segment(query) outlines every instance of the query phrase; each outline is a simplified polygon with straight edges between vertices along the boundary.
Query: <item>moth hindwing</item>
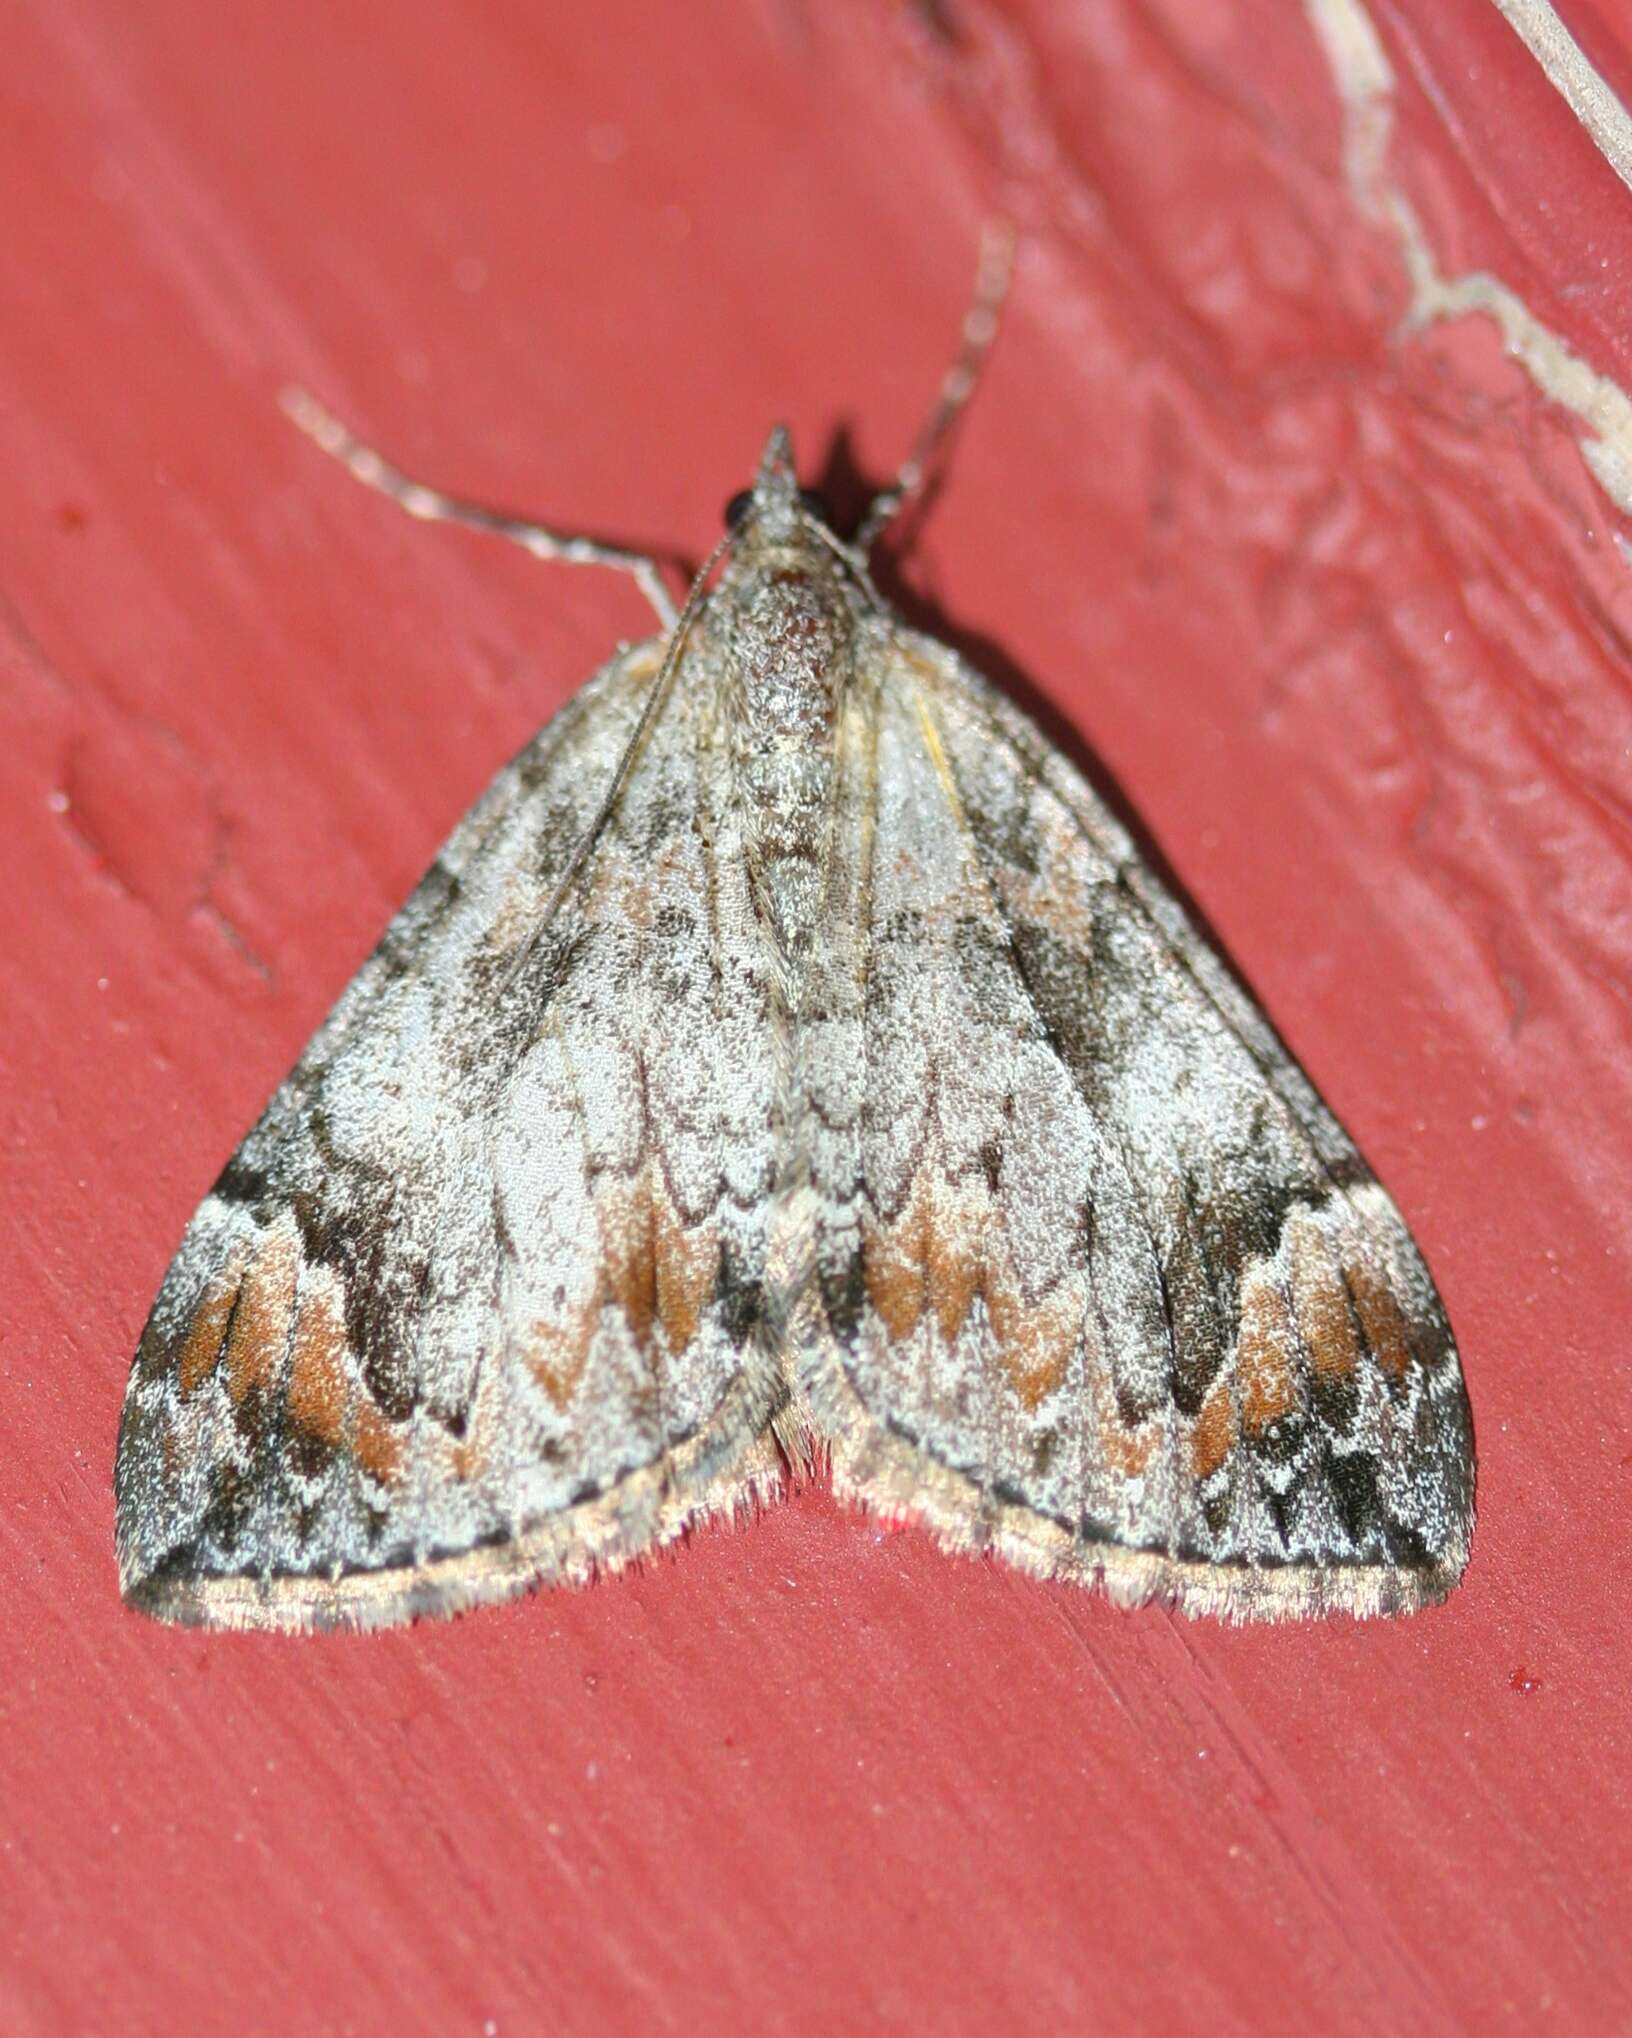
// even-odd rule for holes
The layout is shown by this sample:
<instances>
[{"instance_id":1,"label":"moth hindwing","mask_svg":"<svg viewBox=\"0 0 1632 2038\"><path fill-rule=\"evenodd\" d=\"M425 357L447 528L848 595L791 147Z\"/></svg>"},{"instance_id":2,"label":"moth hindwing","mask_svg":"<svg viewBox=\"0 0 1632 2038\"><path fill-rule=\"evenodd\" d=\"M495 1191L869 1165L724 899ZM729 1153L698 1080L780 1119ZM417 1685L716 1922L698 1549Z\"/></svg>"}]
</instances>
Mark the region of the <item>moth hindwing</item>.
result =
<instances>
[{"instance_id":1,"label":"moth hindwing","mask_svg":"<svg viewBox=\"0 0 1632 2038\"><path fill-rule=\"evenodd\" d=\"M661 637L618 654L500 775L454 835L203 1202L161 1287L130 1375L116 1469L119 1562L127 1598L161 1617L242 1626L370 1625L474 1605L542 1580L576 1580L779 1489L785 1460L828 1454L837 1492L1043 1574L1235 1618L1402 1611L1443 1596L1463 1570L1472 1523L1472 1437L1456 1352L1433 1284L1397 1212L1306 1080L1068 761L949 648L906 627L797 481L779 431L724 543L724 564ZM333 446L370 480L409 488L350 442Z\"/></svg>"}]
</instances>

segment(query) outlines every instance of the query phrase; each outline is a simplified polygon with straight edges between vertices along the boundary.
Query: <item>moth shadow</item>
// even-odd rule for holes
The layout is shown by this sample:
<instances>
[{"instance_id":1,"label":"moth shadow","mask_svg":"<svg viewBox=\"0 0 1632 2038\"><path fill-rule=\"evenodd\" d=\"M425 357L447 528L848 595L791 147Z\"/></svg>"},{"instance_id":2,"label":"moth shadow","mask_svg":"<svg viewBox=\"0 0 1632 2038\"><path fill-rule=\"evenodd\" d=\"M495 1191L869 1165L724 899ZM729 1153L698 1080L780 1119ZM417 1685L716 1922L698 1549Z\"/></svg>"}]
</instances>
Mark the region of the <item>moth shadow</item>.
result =
<instances>
[{"instance_id":1,"label":"moth shadow","mask_svg":"<svg viewBox=\"0 0 1632 2038\"><path fill-rule=\"evenodd\" d=\"M1049 698L993 638L955 623L935 602L909 585L902 577L901 562L911 556L913 535L932 509L944 483L944 468L905 512L891 533L891 542L869 561L873 578L879 590L908 623L953 648L1019 707L1078 771L1132 839L1138 855L1178 903L1244 992L1256 996L1211 922L1150 833L1138 810L1068 716ZM877 489L855 460L848 427L841 426L832 434L816 484L839 532L853 531Z\"/></svg>"}]
</instances>

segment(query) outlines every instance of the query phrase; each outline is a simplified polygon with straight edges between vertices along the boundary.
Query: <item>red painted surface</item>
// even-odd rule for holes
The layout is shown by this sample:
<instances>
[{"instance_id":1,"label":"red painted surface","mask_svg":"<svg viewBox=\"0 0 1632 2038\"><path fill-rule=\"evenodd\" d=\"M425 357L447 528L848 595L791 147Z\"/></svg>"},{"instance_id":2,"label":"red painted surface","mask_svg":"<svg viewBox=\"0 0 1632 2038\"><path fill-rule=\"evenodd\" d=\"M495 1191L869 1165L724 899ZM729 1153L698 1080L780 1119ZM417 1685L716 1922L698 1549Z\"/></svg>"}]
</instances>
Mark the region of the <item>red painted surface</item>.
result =
<instances>
[{"instance_id":1,"label":"red painted surface","mask_svg":"<svg viewBox=\"0 0 1632 2038\"><path fill-rule=\"evenodd\" d=\"M0 1084L0 2023L11 2032L281 2031L1625 2031L1632 2023L1627 1785L1632 895L1632 575L1571 423L1473 319L1403 338L1399 252L1344 186L1338 99L1302 13L1269 0L963 0L948 40L907 6L535 9L511 0L353 8L79 0L8 15L0 142L1 687ZM948 632L1093 748L1406 1208L1463 1341L1479 1439L1481 1524L1467 1583L1446 1608L1402 1624L1238 1632L1100 1605L839 1513L819 1490L617 1580L409 1634L302 1641L173 1634L124 1613L113 1584L109 1471L128 1351L194 1202L444 833L496 765L643 616L629 589L401 519L297 439L273 399L299 379L428 478L630 540L705 549L772 420L787 416L812 467L841 425L876 476L901 450L948 353L982 218L1003 206L1031 232L1000 350L905 580ZM1632 381L1630 204L1520 45L1482 0L1378 0L1401 100L1393 164L1446 266L1493 268L1596 370Z\"/></svg>"}]
</instances>

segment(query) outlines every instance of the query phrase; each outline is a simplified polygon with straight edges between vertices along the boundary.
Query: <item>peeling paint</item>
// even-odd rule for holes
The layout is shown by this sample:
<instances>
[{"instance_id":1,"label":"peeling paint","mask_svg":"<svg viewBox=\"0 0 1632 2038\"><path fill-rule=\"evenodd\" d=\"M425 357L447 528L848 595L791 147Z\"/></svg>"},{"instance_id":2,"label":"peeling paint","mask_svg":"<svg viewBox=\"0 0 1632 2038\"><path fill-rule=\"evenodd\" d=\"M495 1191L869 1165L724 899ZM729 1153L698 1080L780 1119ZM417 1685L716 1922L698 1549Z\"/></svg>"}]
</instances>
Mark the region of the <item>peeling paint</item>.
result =
<instances>
[{"instance_id":1,"label":"peeling paint","mask_svg":"<svg viewBox=\"0 0 1632 2038\"><path fill-rule=\"evenodd\" d=\"M1305 0L1306 15L1326 57L1345 108L1345 165L1351 188L1364 214L1393 229L1413 294L1403 330L1477 314L1488 316L1498 325L1507 353L1523 367L1540 393L1574 414L1586 429L1580 451L1600 486L1621 511L1632 516L1632 401L1616 382L1596 370L1530 310L1517 292L1486 270L1448 276L1442 272L1414 207L1389 174L1388 157L1394 118L1394 75L1378 33L1362 0ZM1503 13L1538 17L1545 10L1509 2Z\"/></svg>"}]
</instances>

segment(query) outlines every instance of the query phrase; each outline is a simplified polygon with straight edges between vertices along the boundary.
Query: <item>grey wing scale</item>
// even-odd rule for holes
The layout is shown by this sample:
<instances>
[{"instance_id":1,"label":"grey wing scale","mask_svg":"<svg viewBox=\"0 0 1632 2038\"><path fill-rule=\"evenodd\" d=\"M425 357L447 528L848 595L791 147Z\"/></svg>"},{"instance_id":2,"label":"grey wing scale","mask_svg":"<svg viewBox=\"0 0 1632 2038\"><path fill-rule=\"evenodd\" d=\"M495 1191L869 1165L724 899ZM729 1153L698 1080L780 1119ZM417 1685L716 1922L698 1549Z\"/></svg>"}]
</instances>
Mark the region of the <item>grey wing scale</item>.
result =
<instances>
[{"instance_id":1,"label":"grey wing scale","mask_svg":"<svg viewBox=\"0 0 1632 2038\"><path fill-rule=\"evenodd\" d=\"M116 1473L120 1564L127 1595L163 1616L245 1626L369 1625L500 1597L540 1578L580 1577L672 1535L697 1511L730 1507L776 1478L768 1426L780 1385L755 1353L772 1154L772 1072L760 945L697 697L680 690L648 732L612 818L552 920L544 912L594 816L659 665L658 645L623 653L505 770L457 831L198 1211L155 1302L128 1387Z\"/></svg>"},{"instance_id":2,"label":"grey wing scale","mask_svg":"<svg viewBox=\"0 0 1632 2038\"><path fill-rule=\"evenodd\" d=\"M1464 1565L1472 1517L1471 1436L1457 1359L1437 1293L1396 1210L1305 1079L1077 774L1024 718L943 645L894 629L871 662L881 677L855 704L834 855L834 953L812 989L823 1022L807 1036L816 1246L826 1335L807 1340L800 1376L816 1427L831 1436L836 1487L875 1506L926 1520L957 1547L992 1547L1040 1572L1094 1580L1127 1602L1155 1596L1234 1617L1397 1610L1443 1596Z\"/></svg>"}]
</instances>

